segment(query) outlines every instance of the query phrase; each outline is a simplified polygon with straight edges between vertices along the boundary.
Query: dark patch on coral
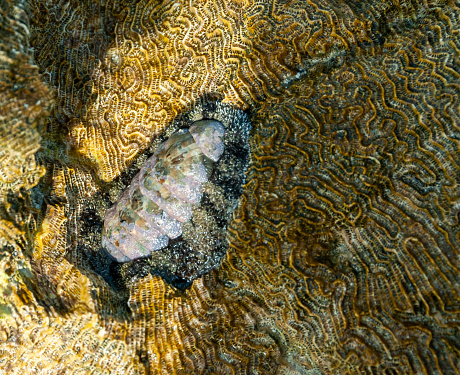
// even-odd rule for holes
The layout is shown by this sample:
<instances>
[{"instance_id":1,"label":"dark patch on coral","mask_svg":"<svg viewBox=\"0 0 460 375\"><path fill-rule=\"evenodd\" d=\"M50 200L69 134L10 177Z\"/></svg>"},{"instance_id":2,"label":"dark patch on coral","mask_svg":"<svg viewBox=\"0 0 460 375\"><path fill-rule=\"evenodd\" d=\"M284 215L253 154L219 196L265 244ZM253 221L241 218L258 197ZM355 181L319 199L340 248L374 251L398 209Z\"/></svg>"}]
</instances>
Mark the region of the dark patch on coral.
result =
<instances>
[{"instance_id":1,"label":"dark patch on coral","mask_svg":"<svg viewBox=\"0 0 460 375\"><path fill-rule=\"evenodd\" d=\"M227 225L242 193L249 160L249 137L250 123L245 113L218 102L204 100L199 104L201 119L214 119L223 123L226 128L226 134L224 138L225 149L223 155L215 165L206 190L203 194L200 204L194 208L194 215L184 228L184 233L176 239L170 240L168 246L152 253L149 257L118 264L100 245L104 219L102 215L122 194L140 170L142 163L154 153L156 147L167 139L174 131L190 127L197 118L197 113L192 110L178 117L165 132L154 141L152 147L146 151L116 179L103 188L104 193L99 193L85 205L85 209L80 217L80 231L79 246L85 262L89 268L104 278L112 288L123 292L134 279L142 278L150 274L160 276L164 281L180 290L188 289L195 279L219 266L226 253L228 245L226 237Z\"/></svg>"},{"instance_id":2,"label":"dark patch on coral","mask_svg":"<svg viewBox=\"0 0 460 375\"><path fill-rule=\"evenodd\" d=\"M158 267L151 264L146 257L143 259L137 259L130 262L128 264L122 265L118 263L120 272L120 277L124 280L132 280L136 278L143 278L150 274L158 276L171 285L180 290L184 290L188 288L192 285L192 281L184 279L181 274L174 273L167 264ZM175 250L176 260L180 255L190 260L191 256L186 256L184 252L181 253L176 250L180 249L184 250L184 241L181 239L174 240L170 242L176 241L176 245L179 244L179 246L175 246ZM168 256L167 251L162 254ZM162 252L166 249L162 249L158 253ZM161 255L157 258L162 259Z\"/></svg>"},{"instance_id":3,"label":"dark patch on coral","mask_svg":"<svg viewBox=\"0 0 460 375\"><path fill-rule=\"evenodd\" d=\"M203 193L201 200L201 205L215 218L217 226L220 228L226 228L227 224L227 220L225 220L225 210L221 208L220 208L212 201L210 197L207 193Z\"/></svg>"},{"instance_id":4,"label":"dark patch on coral","mask_svg":"<svg viewBox=\"0 0 460 375\"><path fill-rule=\"evenodd\" d=\"M242 178L243 180L245 175L241 176L240 172L248 162L249 155L249 151L243 142L232 141L228 142L225 142L225 150L221 158L218 162L218 166L210 179L211 182L222 188L227 199L233 200L239 198L243 191Z\"/></svg>"},{"instance_id":5,"label":"dark patch on coral","mask_svg":"<svg viewBox=\"0 0 460 375\"><path fill-rule=\"evenodd\" d=\"M86 264L88 269L92 270L102 277L111 287L117 290L123 290L125 287L120 274L120 264L114 261L112 257L107 252L99 250L100 246L100 238L103 225L103 219L99 213L97 207L93 202L108 202L108 197L104 194L97 194L94 200L88 203L81 215L79 220L80 224L78 252L82 256L83 264Z\"/></svg>"}]
</instances>

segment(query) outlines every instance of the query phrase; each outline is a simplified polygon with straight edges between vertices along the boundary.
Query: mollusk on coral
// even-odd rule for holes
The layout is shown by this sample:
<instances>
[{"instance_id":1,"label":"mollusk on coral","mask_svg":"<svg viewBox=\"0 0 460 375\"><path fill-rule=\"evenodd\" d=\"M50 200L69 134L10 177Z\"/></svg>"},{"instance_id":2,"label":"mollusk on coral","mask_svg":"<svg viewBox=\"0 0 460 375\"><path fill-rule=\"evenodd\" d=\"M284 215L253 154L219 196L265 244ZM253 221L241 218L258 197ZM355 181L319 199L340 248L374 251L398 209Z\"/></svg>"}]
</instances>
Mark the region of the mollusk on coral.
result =
<instances>
[{"instance_id":1,"label":"mollusk on coral","mask_svg":"<svg viewBox=\"0 0 460 375\"><path fill-rule=\"evenodd\" d=\"M209 179L216 163L224 152L224 144L222 140L225 134L225 128L220 122L213 120L202 120L195 123L188 129L182 129L176 132L165 142L161 144L152 157L149 158L123 194L119 202L107 211L104 224L102 244L113 258L120 262L124 262L148 256L153 252L167 247L170 239L175 239L181 236L184 224L192 218L194 205L199 204L203 193L203 186Z\"/></svg>"}]
</instances>

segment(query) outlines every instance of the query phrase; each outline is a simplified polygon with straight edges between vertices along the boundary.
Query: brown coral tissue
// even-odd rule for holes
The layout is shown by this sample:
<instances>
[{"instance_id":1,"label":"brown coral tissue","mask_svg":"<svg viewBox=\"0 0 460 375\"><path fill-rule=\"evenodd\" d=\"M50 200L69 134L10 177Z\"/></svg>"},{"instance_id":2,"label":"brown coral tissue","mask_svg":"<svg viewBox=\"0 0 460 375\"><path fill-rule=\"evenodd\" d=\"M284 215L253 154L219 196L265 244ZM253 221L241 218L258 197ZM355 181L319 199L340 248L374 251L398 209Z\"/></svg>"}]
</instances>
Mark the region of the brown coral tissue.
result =
<instances>
[{"instance_id":1,"label":"brown coral tissue","mask_svg":"<svg viewBox=\"0 0 460 375\"><path fill-rule=\"evenodd\" d=\"M231 375L460 374L460 2L455 0L259 0L0 0L0 375L116 374L123 375L176 374ZM179 206L189 211L166 222Z\"/></svg>"}]
</instances>

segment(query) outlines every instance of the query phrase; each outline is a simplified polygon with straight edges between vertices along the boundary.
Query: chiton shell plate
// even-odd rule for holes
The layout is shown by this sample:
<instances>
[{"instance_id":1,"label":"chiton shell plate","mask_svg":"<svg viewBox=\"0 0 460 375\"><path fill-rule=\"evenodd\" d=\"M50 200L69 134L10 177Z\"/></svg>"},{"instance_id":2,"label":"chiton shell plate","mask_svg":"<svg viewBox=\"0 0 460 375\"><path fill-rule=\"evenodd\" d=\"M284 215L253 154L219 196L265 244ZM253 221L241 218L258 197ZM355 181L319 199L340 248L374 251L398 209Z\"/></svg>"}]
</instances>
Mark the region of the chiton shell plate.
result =
<instances>
[{"instance_id":1,"label":"chiton shell plate","mask_svg":"<svg viewBox=\"0 0 460 375\"><path fill-rule=\"evenodd\" d=\"M222 139L225 135L225 128L220 122L213 120L203 120L195 123L187 129L181 129L170 136L168 140L160 145L152 157L147 160L117 203L107 211L104 222L102 244L113 258L119 262L125 262L149 256L153 252L167 247L170 240L179 237L182 233L182 226L192 218L194 206L199 205L203 191L203 186L208 182L216 163L224 152L225 147Z\"/></svg>"}]
</instances>

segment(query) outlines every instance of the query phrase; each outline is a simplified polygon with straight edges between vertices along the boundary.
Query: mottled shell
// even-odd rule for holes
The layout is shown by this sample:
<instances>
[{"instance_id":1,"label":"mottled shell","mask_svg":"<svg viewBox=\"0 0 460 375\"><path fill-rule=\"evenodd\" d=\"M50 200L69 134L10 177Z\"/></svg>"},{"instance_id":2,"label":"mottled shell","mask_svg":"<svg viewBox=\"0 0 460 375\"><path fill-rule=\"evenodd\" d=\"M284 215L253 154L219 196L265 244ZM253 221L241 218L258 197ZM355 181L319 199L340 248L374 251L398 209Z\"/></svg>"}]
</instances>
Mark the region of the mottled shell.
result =
<instances>
[{"instance_id":1,"label":"mottled shell","mask_svg":"<svg viewBox=\"0 0 460 375\"><path fill-rule=\"evenodd\" d=\"M147 160L128 188L124 192L120 200L108 210L105 217L102 244L113 258L120 262L124 262L148 256L154 251L165 248L171 239L179 237L182 233L182 226L192 218L192 208L200 202L203 190L203 184L207 182L213 170L214 163L218 161L224 150L223 137L226 131L221 123L213 120L203 120L195 123L188 129L182 129L173 134L168 140L159 146L154 155Z\"/></svg>"}]
</instances>

